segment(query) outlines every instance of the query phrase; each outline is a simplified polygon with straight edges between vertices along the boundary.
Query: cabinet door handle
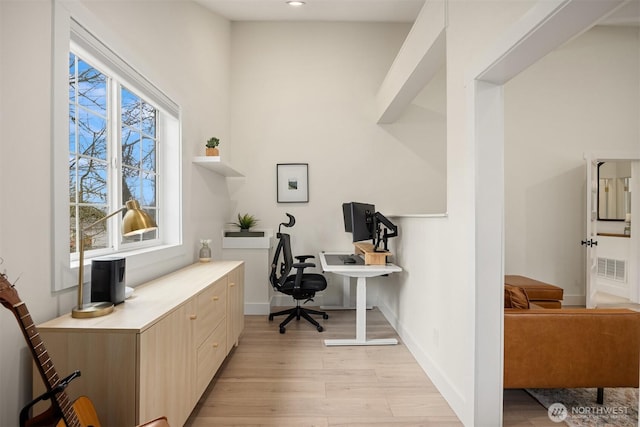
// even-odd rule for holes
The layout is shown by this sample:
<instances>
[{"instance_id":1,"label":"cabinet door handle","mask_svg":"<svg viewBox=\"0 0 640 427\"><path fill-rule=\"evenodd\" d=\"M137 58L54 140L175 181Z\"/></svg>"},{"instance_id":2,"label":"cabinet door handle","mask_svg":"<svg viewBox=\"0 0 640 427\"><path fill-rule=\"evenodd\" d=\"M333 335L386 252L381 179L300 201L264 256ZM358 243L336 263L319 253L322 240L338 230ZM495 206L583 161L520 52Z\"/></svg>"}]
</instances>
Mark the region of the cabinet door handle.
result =
<instances>
[{"instance_id":1,"label":"cabinet door handle","mask_svg":"<svg viewBox=\"0 0 640 427\"><path fill-rule=\"evenodd\" d=\"M219 297L217 296L215 296L210 300L214 301L218 301L219 299Z\"/></svg>"},{"instance_id":2,"label":"cabinet door handle","mask_svg":"<svg viewBox=\"0 0 640 427\"><path fill-rule=\"evenodd\" d=\"M228 286L233 287L237 284L233 283L229 283L231 284Z\"/></svg>"},{"instance_id":3,"label":"cabinet door handle","mask_svg":"<svg viewBox=\"0 0 640 427\"><path fill-rule=\"evenodd\" d=\"M213 348L217 348L219 345L217 342L215 343L213 343Z\"/></svg>"},{"instance_id":4,"label":"cabinet door handle","mask_svg":"<svg viewBox=\"0 0 640 427\"><path fill-rule=\"evenodd\" d=\"M190 320L195 320L197 319L197 315L196 314L192 314L189 316Z\"/></svg>"}]
</instances>

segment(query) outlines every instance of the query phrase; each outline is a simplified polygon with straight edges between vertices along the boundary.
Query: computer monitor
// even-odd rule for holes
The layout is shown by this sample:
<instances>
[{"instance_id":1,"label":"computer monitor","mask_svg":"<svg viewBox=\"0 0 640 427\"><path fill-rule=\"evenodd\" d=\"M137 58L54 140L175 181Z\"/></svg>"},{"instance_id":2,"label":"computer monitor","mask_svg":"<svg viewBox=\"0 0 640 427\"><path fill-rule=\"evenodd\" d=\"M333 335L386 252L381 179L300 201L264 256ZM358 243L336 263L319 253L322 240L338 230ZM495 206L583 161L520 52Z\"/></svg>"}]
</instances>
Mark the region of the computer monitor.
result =
<instances>
[{"instance_id":1,"label":"computer monitor","mask_svg":"<svg viewBox=\"0 0 640 427\"><path fill-rule=\"evenodd\" d=\"M351 204L349 203L343 203L342 207L343 209L343 213L345 232L347 232L351 233L352 231L352 213Z\"/></svg>"},{"instance_id":2,"label":"computer monitor","mask_svg":"<svg viewBox=\"0 0 640 427\"><path fill-rule=\"evenodd\" d=\"M389 238L398 236L398 228L381 213L375 211L375 206L372 204L354 202L343 203L343 214L345 229L346 232L351 232L353 242L357 242L367 240L372 240L375 252L384 252L388 250L387 245Z\"/></svg>"},{"instance_id":3,"label":"computer monitor","mask_svg":"<svg viewBox=\"0 0 640 427\"><path fill-rule=\"evenodd\" d=\"M357 242L367 240L373 240L375 237L375 206L371 204L355 202L343 203L343 214L345 227L345 231L352 233L353 242Z\"/></svg>"}]
</instances>

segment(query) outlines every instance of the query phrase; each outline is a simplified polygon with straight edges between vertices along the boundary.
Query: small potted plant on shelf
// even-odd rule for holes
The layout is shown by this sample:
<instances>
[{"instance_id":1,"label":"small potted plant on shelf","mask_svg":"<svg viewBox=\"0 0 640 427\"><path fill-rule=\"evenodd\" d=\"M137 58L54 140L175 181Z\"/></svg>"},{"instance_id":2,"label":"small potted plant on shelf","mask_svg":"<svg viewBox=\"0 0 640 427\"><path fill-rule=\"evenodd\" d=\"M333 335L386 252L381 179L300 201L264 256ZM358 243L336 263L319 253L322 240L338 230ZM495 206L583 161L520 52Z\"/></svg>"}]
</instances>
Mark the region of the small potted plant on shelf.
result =
<instances>
[{"instance_id":1,"label":"small potted plant on shelf","mask_svg":"<svg viewBox=\"0 0 640 427\"><path fill-rule=\"evenodd\" d=\"M259 220L255 216L245 213L244 215L238 214L237 217L237 222L230 223L240 228L240 232L226 232L225 235L227 237L263 237L265 233L261 231L251 232L250 229L256 225Z\"/></svg>"},{"instance_id":2,"label":"small potted plant on shelf","mask_svg":"<svg viewBox=\"0 0 640 427\"><path fill-rule=\"evenodd\" d=\"M211 137L211 138L207 140L206 147L206 155L209 156L219 156L219 150L217 147L219 144L219 138L213 137Z\"/></svg>"}]
</instances>

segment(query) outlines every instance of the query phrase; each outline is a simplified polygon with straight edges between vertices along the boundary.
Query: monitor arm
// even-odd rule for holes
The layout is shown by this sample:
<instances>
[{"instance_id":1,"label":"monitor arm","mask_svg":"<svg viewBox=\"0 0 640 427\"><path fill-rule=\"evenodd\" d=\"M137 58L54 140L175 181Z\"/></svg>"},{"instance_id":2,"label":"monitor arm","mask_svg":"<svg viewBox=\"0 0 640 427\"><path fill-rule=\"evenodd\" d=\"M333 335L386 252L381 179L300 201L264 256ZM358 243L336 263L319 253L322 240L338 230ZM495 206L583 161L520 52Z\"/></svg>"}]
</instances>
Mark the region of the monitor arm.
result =
<instances>
[{"instance_id":1,"label":"monitor arm","mask_svg":"<svg viewBox=\"0 0 640 427\"><path fill-rule=\"evenodd\" d=\"M374 216L375 231L374 242L374 252L384 252L388 251L388 238L398 236L398 229L396 225L392 223L389 219L379 212L376 212ZM380 225L381 223L385 226L384 231L383 237L380 236L382 232ZM381 240L383 243L383 249L379 248ZM391 233L387 232L391 229Z\"/></svg>"}]
</instances>

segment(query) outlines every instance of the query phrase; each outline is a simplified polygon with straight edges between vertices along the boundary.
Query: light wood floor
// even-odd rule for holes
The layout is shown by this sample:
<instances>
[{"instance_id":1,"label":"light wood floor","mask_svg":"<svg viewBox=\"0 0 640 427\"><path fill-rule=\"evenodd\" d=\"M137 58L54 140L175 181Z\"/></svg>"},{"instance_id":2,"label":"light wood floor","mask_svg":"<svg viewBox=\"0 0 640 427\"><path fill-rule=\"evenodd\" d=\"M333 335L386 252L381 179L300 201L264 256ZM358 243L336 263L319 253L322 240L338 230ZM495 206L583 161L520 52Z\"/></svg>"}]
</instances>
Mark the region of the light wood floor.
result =
<instances>
[{"instance_id":1,"label":"light wood floor","mask_svg":"<svg viewBox=\"0 0 640 427\"><path fill-rule=\"evenodd\" d=\"M330 311L328 320L319 320L326 330L320 333L304 320L290 322L284 335L278 332L278 325L282 318L269 322L266 316L245 316L245 328L238 347L233 350L203 396L186 424L187 427L259 426L461 426L460 421L403 344L393 346L343 347L325 347L322 340L328 338L353 338L355 334L355 311ZM545 409L525 393L517 391L505 391L505 426L531 426L558 425L550 422ZM367 311L367 338L399 337L376 308Z\"/></svg>"},{"instance_id":2,"label":"light wood floor","mask_svg":"<svg viewBox=\"0 0 640 427\"><path fill-rule=\"evenodd\" d=\"M603 292L597 291L594 297L593 301L596 308L626 308L637 311L640 311L640 304L632 303L629 299L616 296L609 294Z\"/></svg>"},{"instance_id":3,"label":"light wood floor","mask_svg":"<svg viewBox=\"0 0 640 427\"><path fill-rule=\"evenodd\" d=\"M538 402L525 391L520 389L513 390L504 390L503 403L503 426L508 427L555 427L567 425L563 423L554 422L549 418L547 409Z\"/></svg>"}]
</instances>

